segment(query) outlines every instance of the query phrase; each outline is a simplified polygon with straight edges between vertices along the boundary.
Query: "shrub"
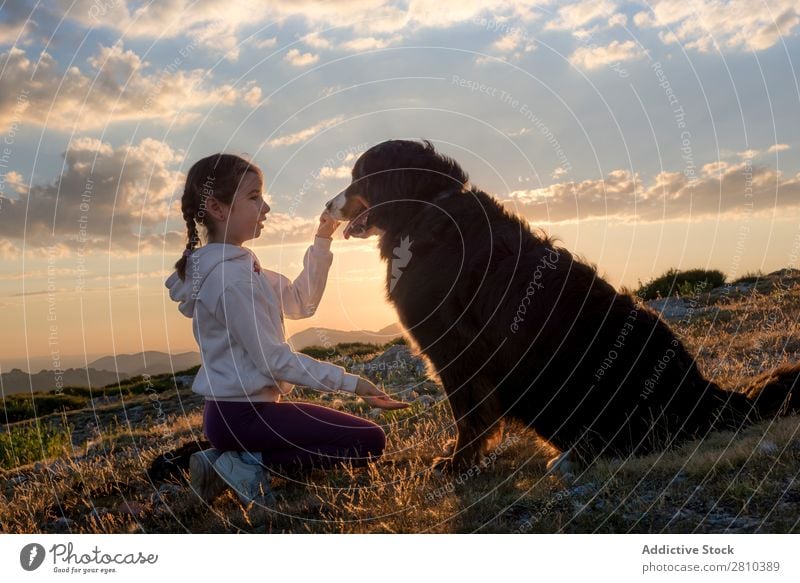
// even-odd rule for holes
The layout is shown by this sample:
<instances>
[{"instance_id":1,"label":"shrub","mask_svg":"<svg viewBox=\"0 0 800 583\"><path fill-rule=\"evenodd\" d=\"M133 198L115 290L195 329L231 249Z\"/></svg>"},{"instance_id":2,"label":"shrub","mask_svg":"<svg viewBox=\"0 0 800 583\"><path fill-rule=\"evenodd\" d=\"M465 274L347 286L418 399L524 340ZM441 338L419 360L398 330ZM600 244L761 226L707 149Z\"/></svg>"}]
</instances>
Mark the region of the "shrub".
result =
<instances>
[{"instance_id":1,"label":"shrub","mask_svg":"<svg viewBox=\"0 0 800 583\"><path fill-rule=\"evenodd\" d=\"M765 275L760 269L755 272L746 272L743 276L738 278L732 282L732 285L754 283L765 278Z\"/></svg>"},{"instance_id":2,"label":"shrub","mask_svg":"<svg viewBox=\"0 0 800 583\"><path fill-rule=\"evenodd\" d=\"M12 423L50 414L55 412L82 409L88 405L87 399L82 397L64 394L57 394L52 393L38 393L23 395L9 395L0 402L0 418L6 423Z\"/></svg>"},{"instance_id":3,"label":"shrub","mask_svg":"<svg viewBox=\"0 0 800 583\"><path fill-rule=\"evenodd\" d=\"M645 300L656 299L660 297L679 296L692 296L700 292L707 291L724 284L725 276L721 271L696 269L683 271L670 268L667 272L645 284L640 284L635 294Z\"/></svg>"},{"instance_id":4,"label":"shrub","mask_svg":"<svg viewBox=\"0 0 800 583\"><path fill-rule=\"evenodd\" d=\"M0 468L9 469L33 462L60 455L63 449L68 443L69 439L66 431L56 429L47 424L31 423L26 423L8 427L5 432L0 433Z\"/></svg>"},{"instance_id":5,"label":"shrub","mask_svg":"<svg viewBox=\"0 0 800 583\"><path fill-rule=\"evenodd\" d=\"M373 354L382 350L381 346L373 343L352 342L348 343L340 343L335 346L340 355L353 357Z\"/></svg>"},{"instance_id":6,"label":"shrub","mask_svg":"<svg viewBox=\"0 0 800 583\"><path fill-rule=\"evenodd\" d=\"M335 356L340 356L340 353L334 348L326 348L322 346L314 345L299 350L298 352L305 354L313 358L321 360L329 359Z\"/></svg>"}]
</instances>

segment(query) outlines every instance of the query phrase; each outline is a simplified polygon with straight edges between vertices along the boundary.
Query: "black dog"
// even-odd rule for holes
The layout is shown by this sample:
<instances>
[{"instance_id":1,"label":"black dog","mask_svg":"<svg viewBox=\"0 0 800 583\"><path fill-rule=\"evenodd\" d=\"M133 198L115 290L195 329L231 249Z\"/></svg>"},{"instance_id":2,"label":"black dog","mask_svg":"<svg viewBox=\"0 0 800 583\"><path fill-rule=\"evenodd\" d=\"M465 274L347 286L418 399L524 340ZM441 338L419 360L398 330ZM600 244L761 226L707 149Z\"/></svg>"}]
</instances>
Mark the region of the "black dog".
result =
<instances>
[{"instance_id":1,"label":"black dog","mask_svg":"<svg viewBox=\"0 0 800 583\"><path fill-rule=\"evenodd\" d=\"M793 390L800 375L800 365L778 369L754 379L740 391L726 390L705 379L679 339L654 312L617 291L586 264L546 236L532 232L525 220L511 213L488 194L468 184L468 176L455 161L436 152L430 142L391 140L370 148L355 162L350 186L327 205L336 218L349 221L344 237L380 235L380 255L388 262L387 293L407 331L433 365L447 394L459 432L453 460L459 466L473 464L502 438L503 418L518 418L562 451L570 450L586 460L598 455L633 455L662 450L680 441L701 437L713 429L737 429L756 420L799 409L800 390Z\"/></svg>"}]
</instances>

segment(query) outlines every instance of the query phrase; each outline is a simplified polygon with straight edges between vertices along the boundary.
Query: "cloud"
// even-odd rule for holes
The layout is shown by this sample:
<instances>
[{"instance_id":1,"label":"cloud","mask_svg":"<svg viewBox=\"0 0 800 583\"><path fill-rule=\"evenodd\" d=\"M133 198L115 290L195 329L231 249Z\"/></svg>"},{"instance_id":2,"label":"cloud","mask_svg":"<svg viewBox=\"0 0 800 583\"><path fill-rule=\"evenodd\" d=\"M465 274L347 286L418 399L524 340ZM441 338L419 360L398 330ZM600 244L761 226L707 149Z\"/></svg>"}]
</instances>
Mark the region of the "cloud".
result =
<instances>
[{"instance_id":1,"label":"cloud","mask_svg":"<svg viewBox=\"0 0 800 583\"><path fill-rule=\"evenodd\" d=\"M627 25L628 20L626 15L622 13L617 13L610 17L607 23L609 27L619 26L623 27Z\"/></svg>"},{"instance_id":2,"label":"cloud","mask_svg":"<svg viewBox=\"0 0 800 583\"><path fill-rule=\"evenodd\" d=\"M24 181L23 177L18 171L9 171L4 174L0 175L0 194L7 192L10 190L18 194L22 194L27 190L27 186Z\"/></svg>"},{"instance_id":3,"label":"cloud","mask_svg":"<svg viewBox=\"0 0 800 583\"><path fill-rule=\"evenodd\" d=\"M109 28L124 34L126 38L156 39L189 37L207 50L233 60L239 57L241 40L248 28L267 23L276 23L281 27L289 19L303 19L310 29L319 30L324 28L353 30L368 38L424 28L446 28L474 20L483 14L493 21L515 17L527 23L541 17L535 4L548 4L546 0L539 2L505 2L501 0L465 0L455 3L438 0L410 0L400 3L390 0L338 0L334 2L320 2L316 0L229 0L223 3L216 0L164 0L129 5L120 1L75 0L66 16L88 27ZM321 39L316 34L305 43L319 51L333 46L329 39Z\"/></svg>"},{"instance_id":4,"label":"cloud","mask_svg":"<svg viewBox=\"0 0 800 583\"><path fill-rule=\"evenodd\" d=\"M310 33L303 37L302 36L302 41L307 45L313 48L318 49L331 49L331 42L327 39L319 35L319 33Z\"/></svg>"},{"instance_id":5,"label":"cloud","mask_svg":"<svg viewBox=\"0 0 800 583\"><path fill-rule=\"evenodd\" d=\"M401 42L403 37L400 35L394 35L390 37L381 38L371 37L361 37L352 39L341 44L339 47L347 51L356 52L380 49Z\"/></svg>"},{"instance_id":6,"label":"cloud","mask_svg":"<svg viewBox=\"0 0 800 583\"><path fill-rule=\"evenodd\" d=\"M615 40L606 46L596 46L580 47L571 55L570 60L574 65L589 70L598 68L608 64L638 59L646 55L639 45L630 40L621 42Z\"/></svg>"},{"instance_id":7,"label":"cloud","mask_svg":"<svg viewBox=\"0 0 800 583\"><path fill-rule=\"evenodd\" d=\"M583 26L599 18L610 19L614 17L616 5L609 0L581 0L572 4L560 8L557 12L557 17L551 21L546 25L546 29L563 30L572 30Z\"/></svg>"},{"instance_id":8,"label":"cloud","mask_svg":"<svg viewBox=\"0 0 800 583\"><path fill-rule=\"evenodd\" d=\"M305 141L318 133L343 121L343 116L336 117L323 120L312 126L291 134L270 140L267 142L270 147L277 147L296 144Z\"/></svg>"},{"instance_id":9,"label":"cloud","mask_svg":"<svg viewBox=\"0 0 800 583\"><path fill-rule=\"evenodd\" d=\"M492 49L498 52L512 57L518 59L522 57L525 53L529 53L536 49L536 43L523 31L517 28L503 36L492 45Z\"/></svg>"},{"instance_id":10,"label":"cloud","mask_svg":"<svg viewBox=\"0 0 800 583\"><path fill-rule=\"evenodd\" d=\"M605 179L587 180L577 183L557 183L543 188L513 191L504 203L513 207L533 221L552 222L614 218L626 222L651 222L725 215L741 215L751 212L770 212L779 207L800 207L800 174L785 180L781 173L772 168L752 165L745 161L737 164L718 162L703 165L701 176L691 181L681 172L662 172L655 177L651 184L645 187L638 176L626 170L616 170L609 173Z\"/></svg>"},{"instance_id":11,"label":"cloud","mask_svg":"<svg viewBox=\"0 0 800 583\"><path fill-rule=\"evenodd\" d=\"M267 246L312 241L314 233L320 221L316 218L310 219L273 211L269 213L260 238L250 243L252 245Z\"/></svg>"},{"instance_id":12,"label":"cloud","mask_svg":"<svg viewBox=\"0 0 800 583\"><path fill-rule=\"evenodd\" d=\"M284 60L294 66L301 67L316 63L319 59L318 55L310 53L302 53L297 49L291 49L285 54Z\"/></svg>"},{"instance_id":13,"label":"cloud","mask_svg":"<svg viewBox=\"0 0 800 583\"><path fill-rule=\"evenodd\" d=\"M173 203L173 192L182 185L184 178L174 167L183 157L162 141L146 138L135 145L129 144L114 148L109 144L87 136L73 139L64 157L66 171L53 182L32 186L15 200L0 196L0 237L13 245L13 249L0 249L9 252L17 250L49 252L52 245L64 255L82 248L88 252L100 250L121 254L153 251L162 248L164 223Z\"/></svg>"},{"instance_id":14,"label":"cloud","mask_svg":"<svg viewBox=\"0 0 800 583\"><path fill-rule=\"evenodd\" d=\"M347 179L351 178L352 167L345 165L341 165L337 167L324 166L319 170L319 179Z\"/></svg>"},{"instance_id":15,"label":"cloud","mask_svg":"<svg viewBox=\"0 0 800 583\"><path fill-rule=\"evenodd\" d=\"M213 0L161 0L157 2L131 3L119 1L76 0L66 14L67 17L87 27L107 27L125 34L125 38L145 38L150 39L187 38L211 52L224 56L231 61L239 57L239 36L242 28L268 20L271 12L270 3L257 0L228 0L224 3Z\"/></svg>"},{"instance_id":16,"label":"cloud","mask_svg":"<svg viewBox=\"0 0 800 583\"><path fill-rule=\"evenodd\" d=\"M180 211L180 194L186 177L178 168L184 162L183 155L164 143L150 138L117 147L90 137L80 137L72 141L64 156L66 169L62 176L50 183L35 185L15 200L0 195L0 258L17 259L23 251L29 256L40 258L102 252L118 256L157 253L172 249L178 254L185 245L186 234ZM267 245L311 241L319 219L270 212L258 244ZM180 224L178 230L164 230L170 218Z\"/></svg>"},{"instance_id":17,"label":"cloud","mask_svg":"<svg viewBox=\"0 0 800 583\"><path fill-rule=\"evenodd\" d=\"M743 159L752 159L759 156L762 153L758 150L754 149L749 149L741 152L737 152L737 156Z\"/></svg>"},{"instance_id":18,"label":"cloud","mask_svg":"<svg viewBox=\"0 0 800 583\"><path fill-rule=\"evenodd\" d=\"M260 104L262 97L262 91L260 87L256 86L252 86L243 96L245 102L252 107L256 107Z\"/></svg>"},{"instance_id":19,"label":"cloud","mask_svg":"<svg viewBox=\"0 0 800 583\"><path fill-rule=\"evenodd\" d=\"M768 150L769 153L771 153L789 150L790 148L791 147L787 144L775 144L771 146L770 146Z\"/></svg>"},{"instance_id":20,"label":"cloud","mask_svg":"<svg viewBox=\"0 0 800 583\"><path fill-rule=\"evenodd\" d=\"M641 28L650 27L663 29L659 35L664 43L679 43L687 48L705 52L720 49L759 51L772 47L783 37L792 36L800 23L800 8L795 0L779 0L770 3L769 7L761 4L756 5L746 0L733 0L723 3L718 0L707 0L688 2L681 0L656 0L649 5L650 11L637 12L633 21Z\"/></svg>"},{"instance_id":21,"label":"cloud","mask_svg":"<svg viewBox=\"0 0 800 583\"><path fill-rule=\"evenodd\" d=\"M272 38L260 39L253 38L250 41L251 46L258 50L262 50L266 49L273 48L277 45L277 37L270 37Z\"/></svg>"},{"instance_id":22,"label":"cloud","mask_svg":"<svg viewBox=\"0 0 800 583\"><path fill-rule=\"evenodd\" d=\"M264 23L277 23L281 25L289 18L301 18L314 28L327 27L356 28L373 32L392 32L404 27L411 21L407 12L386 0L343 0L335 2L319 2L315 0L229 0L223 3L216 0L162 0L129 6L126 2L89 0L75 0L67 14L68 17L88 27L105 27L124 33L126 37L155 39L188 37L196 41L209 51L232 60L238 58L240 51L240 39L246 29Z\"/></svg>"},{"instance_id":23,"label":"cloud","mask_svg":"<svg viewBox=\"0 0 800 583\"><path fill-rule=\"evenodd\" d=\"M5 45L19 45L24 43L28 35L29 31L33 30L35 26L33 22L29 20L21 20L16 22L6 22L0 21L0 46Z\"/></svg>"},{"instance_id":24,"label":"cloud","mask_svg":"<svg viewBox=\"0 0 800 583\"><path fill-rule=\"evenodd\" d=\"M10 241L4 239L0 239L0 258L6 260L13 260L18 259L21 255L22 249Z\"/></svg>"},{"instance_id":25,"label":"cloud","mask_svg":"<svg viewBox=\"0 0 800 583\"><path fill-rule=\"evenodd\" d=\"M179 57L169 66L156 71L133 51L124 49L120 40L112 46L100 46L97 53L87 60L92 71L84 73L76 65L62 72L50 54L42 51L38 64L23 50L15 47L0 55L0 69L4 69L0 81L0 129L15 123L31 123L57 129L70 129L75 127L78 131L103 128L110 123L128 120L166 119L184 123L198 118L197 109L219 104L232 105L240 99L242 90L251 91L251 86L236 88L229 84L213 85L205 69L183 70L174 64L183 65L191 56L191 51L185 52L183 60Z\"/></svg>"}]
</instances>

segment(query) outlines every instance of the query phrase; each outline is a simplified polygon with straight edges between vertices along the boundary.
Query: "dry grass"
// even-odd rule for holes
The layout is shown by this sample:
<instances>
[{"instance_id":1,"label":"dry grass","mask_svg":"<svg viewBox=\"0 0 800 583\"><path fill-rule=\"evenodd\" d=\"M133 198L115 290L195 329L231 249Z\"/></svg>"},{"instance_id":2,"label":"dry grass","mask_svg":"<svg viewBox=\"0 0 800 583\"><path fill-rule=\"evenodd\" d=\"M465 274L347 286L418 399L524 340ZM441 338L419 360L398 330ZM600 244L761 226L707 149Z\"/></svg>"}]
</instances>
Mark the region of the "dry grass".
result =
<instances>
[{"instance_id":1,"label":"dry grass","mask_svg":"<svg viewBox=\"0 0 800 583\"><path fill-rule=\"evenodd\" d=\"M302 482L274 476L273 489L279 501L273 509L244 508L229 491L209 505L200 500L183 481L151 484L145 471L154 457L187 441L202 438L199 403L190 403L186 412L172 412L162 425L130 428L124 424L104 426L92 442L42 462L5 471L0 498L0 531L18 533L55 532L127 533L132 532L311 532L315 533L602 532L798 532L800 493L800 426L795 416L748 428L739 434L718 433L663 454L623 460L599 460L579 471L572 481L545 475L545 463L554 452L523 427L512 424L494 465L447 478L430 471L432 460L455 434L446 402L441 400L428 409L418 404L400 414L385 414L377 420L388 430L388 447L384 458L366 467L318 471ZM796 324L800 319L800 286L784 292L720 300L690 320L673 324L695 353L704 371L720 383L734 386L747 376L777 364L800 360ZM367 414L360 402L314 394L320 404Z\"/></svg>"}]
</instances>

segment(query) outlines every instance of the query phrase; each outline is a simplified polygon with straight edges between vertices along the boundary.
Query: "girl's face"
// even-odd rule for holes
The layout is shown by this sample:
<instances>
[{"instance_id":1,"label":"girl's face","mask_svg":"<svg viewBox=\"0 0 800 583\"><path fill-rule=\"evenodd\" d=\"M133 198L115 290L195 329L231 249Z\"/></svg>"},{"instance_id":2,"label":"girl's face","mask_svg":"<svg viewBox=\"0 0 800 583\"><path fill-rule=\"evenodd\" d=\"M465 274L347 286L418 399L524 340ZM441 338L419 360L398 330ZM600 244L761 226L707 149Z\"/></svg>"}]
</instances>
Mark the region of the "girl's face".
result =
<instances>
[{"instance_id":1,"label":"girl's face","mask_svg":"<svg viewBox=\"0 0 800 583\"><path fill-rule=\"evenodd\" d=\"M246 172L239 184L230 207L227 220L218 225L222 242L240 245L244 242L258 237L263 229L263 223L270 208L262 196L263 185L260 177L255 172Z\"/></svg>"}]
</instances>

